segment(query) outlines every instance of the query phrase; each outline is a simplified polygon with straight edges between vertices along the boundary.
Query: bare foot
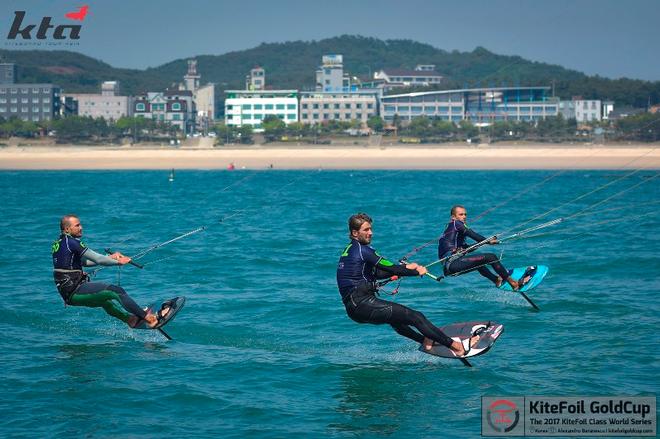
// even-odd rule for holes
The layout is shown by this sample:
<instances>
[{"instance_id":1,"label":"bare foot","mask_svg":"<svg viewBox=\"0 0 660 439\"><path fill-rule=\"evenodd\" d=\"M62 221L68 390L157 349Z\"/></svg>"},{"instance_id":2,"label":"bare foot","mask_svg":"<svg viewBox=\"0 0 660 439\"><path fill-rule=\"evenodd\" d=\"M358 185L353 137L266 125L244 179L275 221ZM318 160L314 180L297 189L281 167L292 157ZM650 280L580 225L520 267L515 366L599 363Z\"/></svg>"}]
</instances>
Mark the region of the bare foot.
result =
<instances>
[{"instance_id":1,"label":"bare foot","mask_svg":"<svg viewBox=\"0 0 660 439\"><path fill-rule=\"evenodd\" d=\"M432 348L434 343L433 340L430 339L425 337L422 344L424 349L429 352Z\"/></svg>"},{"instance_id":2,"label":"bare foot","mask_svg":"<svg viewBox=\"0 0 660 439\"><path fill-rule=\"evenodd\" d=\"M520 287L518 282L509 277L507 280L507 281L514 291L517 291L519 288Z\"/></svg>"},{"instance_id":3,"label":"bare foot","mask_svg":"<svg viewBox=\"0 0 660 439\"><path fill-rule=\"evenodd\" d=\"M502 278L498 276L498 277L495 283L496 287L500 288L499 287L502 285L503 280Z\"/></svg>"}]
</instances>

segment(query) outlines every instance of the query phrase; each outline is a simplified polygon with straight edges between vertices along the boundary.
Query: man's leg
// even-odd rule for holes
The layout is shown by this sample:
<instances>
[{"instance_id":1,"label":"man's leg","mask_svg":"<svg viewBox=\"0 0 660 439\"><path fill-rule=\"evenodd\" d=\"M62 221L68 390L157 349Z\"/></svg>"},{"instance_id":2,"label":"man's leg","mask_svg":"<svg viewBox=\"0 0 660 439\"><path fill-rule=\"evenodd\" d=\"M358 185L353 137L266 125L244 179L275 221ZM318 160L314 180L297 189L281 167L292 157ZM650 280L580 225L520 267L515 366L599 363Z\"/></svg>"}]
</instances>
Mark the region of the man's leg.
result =
<instances>
[{"instance_id":1,"label":"man's leg","mask_svg":"<svg viewBox=\"0 0 660 439\"><path fill-rule=\"evenodd\" d=\"M484 254L474 254L464 256L450 263L445 271L445 275L457 275L467 273L476 270L483 276L487 278L492 282L497 285L502 279L506 280L510 275L499 261L497 255L490 253ZM499 277L491 272L487 267L488 265L492 266L499 275Z\"/></svg>"},{"instance_id":2,"label":"man's leg","mask_svg":"<svg viewBox=\"0 0 660 439\"><path fill-rule=\"evenodd\" d=\"M135 302L125 291L123 288L109 284L97 282L88 282L81 285L71 297L70 304L76 306L101 307L109 314L127 323L132 315L136 316L141 319L147 318L147 313L141 308ZM121 303L123 310L116 306L114 301Z\"/></svg>"}]
</instances>

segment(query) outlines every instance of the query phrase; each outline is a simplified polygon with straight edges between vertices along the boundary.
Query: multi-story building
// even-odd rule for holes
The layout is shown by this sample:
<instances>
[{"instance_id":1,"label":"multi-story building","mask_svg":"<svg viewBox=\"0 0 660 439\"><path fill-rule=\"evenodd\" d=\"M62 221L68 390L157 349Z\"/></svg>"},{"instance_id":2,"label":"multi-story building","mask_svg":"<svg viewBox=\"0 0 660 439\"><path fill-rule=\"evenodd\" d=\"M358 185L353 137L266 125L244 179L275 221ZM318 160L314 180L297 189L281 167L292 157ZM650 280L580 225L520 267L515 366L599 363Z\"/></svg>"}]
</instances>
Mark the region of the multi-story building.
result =
<instances>
[{"instance_id":1,"label":"multi-story building","mask_svg":"<svg viewBox=\"0 0 660 439\"><path fill-rule=\"evenodd\" d=\"M77 114L81 116L88 116L94 118L100 117L109 120L117 120L122 117L129 117L133 115L132 98L128 96L119 96L119 84L115 81L104 81L101 87L101 94L83 94L67 93L65 98L70 98L76 102ZM67 104L67 109L72 107Z\"/></svg>"},{"instance_id":2,"label":"multi-story building","mask_svg":"<svg viewBox=\"0 0 660 439\"><path fill-rule=\"evenodd\" d=\"M475 123L487 124L492 122L509 120L520 121L533 121L559 115L559 99L547 95L551 87L499 87L422 92L383 96L380 103L380 113L384 120L390 122L394 120L395 114L401 121L409 121L417 117L425 116L431 118L456 122L467 119Z\"/></svg>"},{"instance_id":3,"label":"multi-story building","mask_svg":"<svg viewBox=\"0 0 660 439\"><path fill-rule=\"evenodd\" d=\"M350 78L349 75L344 73L343 68L343 56L338 54L331 55L324 55L322 58L322 66L320 66L316 72L316 91L325 92L347 92L351 90Z\"/></svg>"},{"instance_id":4,"label":"multi-story building","mask_svg":"<svg viewBox=\"0 0 660 439\"><path fill-rule=\"evenodd\" d=\"M440 84L443 79L442 75L435 71L435 65L417 65L414 70L398 69L385 69L375 72L373 79L383 81L386 88L390 89L396 87L402 87L421 86L426 87L432 85Z\"/></svg>"},{"instance_id":5,"label":"multi-story building","mask_svg":"<svg viewBox=\"0 0 660 439\"><path fill-rule=\"evenodd\" d=\"M602 108L600 100L584 100L579 98L575 98L570 101L560 101L559 106L560 113L562 114L565 119L574 119L579 123L595 121L599 121L602 117Z\"/></svg>"},{"instance_id":6,"label":"multi-story building","mask_svg":"<svg viewBox=\"0 0 660 439\"><path fill-rule=\"evenodd\" d=\"M15 83L16 77L16 68L14 64L10 63L4 63L0 65L0 117L5 119L18 118L23 120L36 122L44 120L51 120L55 115L59 114L60 108L60 89L57 85L42 83Z\"/></svg>"},{"instance_id":7,"label":"multi-story building","mask_svg":"<svg viewBox=\"0 0 660 439\"><path fill-rule=\"evenodd\" d=\"M378 91L370 91L343 92L300 92L300 121L306 124L314 124L326 122L330 120L348 121L355 120L365 123L370 118L377 115L378 111Z\"/></svg>"},{"instance_id":8,"label":"multi-story building","mask_svg":"<svg viewBox=\"0 0 660 439\"><path fill-rule=\"evenodd\" d=\"M276 116L282 120L287 124L298 121L298 90L264 90L260 91L240 90L226 90L225 109L225 124L228 126L240 127L244 125L250 125L257 131L262 131L262 121L268 116Z\"/></svg>"},{"instance_id":9,"label":"multi-story building","mask_svg":"<svg viewBox=\"0 0 660 439\"><path fill-rule=\"evenodd\" d=\"M250 70L250 74L246 76L246 90L256 91L265 89L266 83L265 70L258 66Z\"/></svg>"},{"instance_id":10,"label":"multi-story building","mask_svg":"<svg viewBox=\"0 0 660 439\"><path fill-rule=\"evenodd\" d=\"M189 134L193 132L195 127L196 113L196 109L191 90L168 90L164 92L150 92L135 97L133 107L135 116L148 118L163 123L170 124L177 127L185 133Z\"/></svg>"},{"instance_id":11,"label":"multi-story building","mask_svg":"<svg viewBox=\"0 0 660 439\"><path fill-rule=\"evenodd\" d=\"M186 75L184 75L184 82L179 87L180 90L186 90L191 92L197 113L195 118L196 124L196 129L205 133L212 124L215 119L215 86L211 83L200 87L200 76L197 71L197 60L188 60L188 67Z\"/></svg>"}]
</instances>

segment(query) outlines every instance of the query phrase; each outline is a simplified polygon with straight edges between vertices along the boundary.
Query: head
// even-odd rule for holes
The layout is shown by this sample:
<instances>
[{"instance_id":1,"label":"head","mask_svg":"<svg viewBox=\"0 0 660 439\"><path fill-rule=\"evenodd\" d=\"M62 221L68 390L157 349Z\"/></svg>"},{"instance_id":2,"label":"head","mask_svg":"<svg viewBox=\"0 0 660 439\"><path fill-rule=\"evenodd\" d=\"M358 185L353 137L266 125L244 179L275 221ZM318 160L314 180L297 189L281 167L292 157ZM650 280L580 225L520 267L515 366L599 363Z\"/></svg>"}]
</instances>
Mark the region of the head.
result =
<instances>
[{"instance_id":1,"label":"head","mask_svg":"<svg viewBox=\"0 0 660 439\"><path fill-rule=\"evenodd\" d=\"M460 205L456 205L451 208L450 216L451 215L451 220L459 220L463 222L465 222L467 218L467 212L464 206Z\"/></svg>"},{"instance_id":2,"label":"head","mask_svg":"<svg viewBox=\"0 0 660 439\"><path fill-rule=\"evenodd\" d=\"M60 223L60 228L62 233L67 234L76 238L82 238L83 228L78 217L72 214L69 214L62 217Z\"/></svg>"},{"instance_id":3,"label":"head","mask_svg":"<svg viewBox=\"0 0 660 439\"><path fill-rule=\"evenodd\" d=\"M362 244L367 245L371 243L373 233L372 230L372 219L365 213L358 213L350 217L348 221L349 231L350 238L355 239Z\"/></svg>"}]
</instances>

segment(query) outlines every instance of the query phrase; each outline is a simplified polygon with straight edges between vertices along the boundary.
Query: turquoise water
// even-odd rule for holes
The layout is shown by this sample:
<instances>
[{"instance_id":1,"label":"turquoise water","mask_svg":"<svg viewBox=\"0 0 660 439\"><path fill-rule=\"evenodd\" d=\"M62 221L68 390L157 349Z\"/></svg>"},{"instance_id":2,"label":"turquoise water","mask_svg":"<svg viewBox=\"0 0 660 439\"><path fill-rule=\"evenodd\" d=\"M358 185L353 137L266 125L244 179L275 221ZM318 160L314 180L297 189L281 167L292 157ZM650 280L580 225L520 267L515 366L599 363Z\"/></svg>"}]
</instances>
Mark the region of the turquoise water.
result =
<instances>
[{"instance_id":1,"label":"turquoise water","mask_svg":"<svg viewBox=\"0 0 660 439\"><path fill-rule=\"evenodd\" d=\"M0 260L0 322L2 362L0 437L61 437L65 435L99 437L282 437L296 435L337 437L467 437L480 435L480 397L486 395L653 395L660 389L659 320L660 221L656 205L635 205L659 200L658 178L594 208L598 211L541 231L548 234L501 245L506 267L537 263L551 266L545 281L529 294L542 309L536 314L520 296L495 289L475 273L437 283L429 279L406 279L394 300L420 310L438 325L483 318L503 323L506 330L489 354L473 359L473 368L418 352L416 345L385 326L357 325L346 317L335 284L335 264L346 242L346 218L357 211L366 211L375 219L373 247L392 260L440 234L452 204L461 202L471 218L549 177L556 176L471 224L484 235L511 229L531 218L612 181L607 188L563 207L532 224L572 214L656 174L646 171L616 181L626 173L613 171L537 172L294 171L244 172L180 171L171 184L165 172L1 172L0 185L5 227L5 257ZM147 254L144 271L130 267L100 270L95 279L119 282L141 304L177 295L187 295L186 307L167 328L175 340L168 342L155 331L134 331L96 309L64 307L51 280L50 243L57 237L59 216L73 211L81 217L87 244L98 252L108 245L129 255L204 225L209 228ZM427 264L436 258L433 244L411 259Z\"/></svg>"}]
</instances>

